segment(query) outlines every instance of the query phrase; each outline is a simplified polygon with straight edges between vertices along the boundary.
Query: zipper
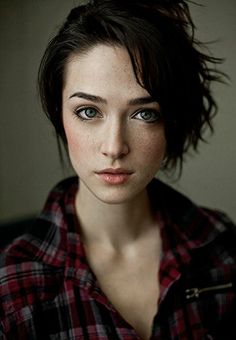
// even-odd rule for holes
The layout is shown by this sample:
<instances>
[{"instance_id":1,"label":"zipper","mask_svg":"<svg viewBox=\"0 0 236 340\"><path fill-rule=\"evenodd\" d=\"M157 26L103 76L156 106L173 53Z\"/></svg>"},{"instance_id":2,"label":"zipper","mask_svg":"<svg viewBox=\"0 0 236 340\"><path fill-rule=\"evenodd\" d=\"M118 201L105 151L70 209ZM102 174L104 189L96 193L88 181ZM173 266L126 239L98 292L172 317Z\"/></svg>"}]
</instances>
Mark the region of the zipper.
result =
<instances>
[{"instance_id":1,"label":"zipper","mask_svg":"<svg viewBox=\"0 0 236 340\"><path fill-rule=\"evenodd\" d=\"M227 284L224 284L212 286L201 288L194 288L186 289L185 291L186 295L186 299L197 298L198 298L201 293L218 290L223 290L234 287L233 286L233 283L231 282Z\"/></svg>"}]
</instances>

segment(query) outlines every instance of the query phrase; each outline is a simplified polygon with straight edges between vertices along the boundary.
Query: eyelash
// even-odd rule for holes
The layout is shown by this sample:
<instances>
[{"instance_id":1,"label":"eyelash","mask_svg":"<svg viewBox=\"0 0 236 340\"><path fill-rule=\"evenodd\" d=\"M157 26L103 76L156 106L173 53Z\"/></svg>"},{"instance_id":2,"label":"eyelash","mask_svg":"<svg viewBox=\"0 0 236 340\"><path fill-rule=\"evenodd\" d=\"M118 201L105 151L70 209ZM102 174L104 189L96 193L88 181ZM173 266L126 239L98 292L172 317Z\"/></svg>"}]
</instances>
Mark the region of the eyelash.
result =
<instances>
[{"instance_id":1,"label":"eyelash","mask_svg":"<svg viewBox=\"0 0 236 340\"><path fill-rule=\"evenodd\" d=\"M83 121L90 121L94 119L92 118L97 118L97 116L99 113L99 112L96 108L90 107L82 107L84 108L75 109L73 112L76 117L77 118ZM153 120L148 120L136 118L136 119L144 122L148 124L155 123L161 120L161 112L155 109L150 109L146 108L148 109L143 109L139 110L132 115L132 118L134 118L138 115L144 112L147 113L157 116L152 119ZM96 112L97 113L93 116L95 117L88 118L90 117L85 118L81 116L81 113L87 110L91 110Z\"/></svg>"},{"instance_id":2,"label":"eyelash","mask_svg":"<svg viewBox=\"0 0 236 340\"><path fill-rule=\"evenodd\" d=\"M160 111L153 109L144 109L137 111L133 116L135 117L140 114L144 112L144 113L148 113L154 116L155 117L151 120L140 119L136 118L137 119L146 122L144 123L152 124L150 123L155 123L161 120L161 115Z\"/></svg>"},{"instance_id":3,"label":"eyelash","mask_svg":"<svg viewBox=\"0 0 236 340\"><path fill-rule=\"evenodd\" d=\"M98 113L98 110L96 108L90 107L82 107L84 108L76 109L75 108L74 113L77 119L78 117L80 120L87 121L91 120L97 116L97 114L92 118L85 118L81 116L81 112L88 110L92 110L97 112L95 113Z\"/></svg>"}]
</instances>

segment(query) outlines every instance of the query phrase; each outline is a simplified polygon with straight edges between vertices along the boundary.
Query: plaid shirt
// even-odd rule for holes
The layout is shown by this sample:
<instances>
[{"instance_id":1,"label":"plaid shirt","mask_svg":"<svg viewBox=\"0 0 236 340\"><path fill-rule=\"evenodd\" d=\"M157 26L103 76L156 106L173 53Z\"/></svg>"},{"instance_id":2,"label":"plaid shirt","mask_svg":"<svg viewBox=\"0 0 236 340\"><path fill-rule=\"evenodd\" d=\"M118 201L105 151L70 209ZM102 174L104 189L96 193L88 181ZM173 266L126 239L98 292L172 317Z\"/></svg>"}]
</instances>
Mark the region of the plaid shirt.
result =
<instances>
[{"instance_id":1,"label":"plaid shirt","mask_svg":"<svg viewBox=\"0 0 236 340\"><path fill-rule=\"evenodd\" d=\"M111 304L101 290L97 281L87 262L78 230L74 204L75 194L78 188L78 178L70 178L60 183L50 194L43 211L32 230L19 237L4 247L0 257L0 339L16 340L53 339L123 340L140 339L133 328L123 319ZM235 260L236 256L236 237L233 224L222 213L199 208L186 198L158 180L154 180L148 188L154 212L160 226L163 244L161 266L159 273L161 292L158 304L158 312L154 319L151 339L167 340L172 339L190 340L195 339L219 339L223 340L236 339L236 298L235 294L236 270Z\"/></svg>"}]
</instances>

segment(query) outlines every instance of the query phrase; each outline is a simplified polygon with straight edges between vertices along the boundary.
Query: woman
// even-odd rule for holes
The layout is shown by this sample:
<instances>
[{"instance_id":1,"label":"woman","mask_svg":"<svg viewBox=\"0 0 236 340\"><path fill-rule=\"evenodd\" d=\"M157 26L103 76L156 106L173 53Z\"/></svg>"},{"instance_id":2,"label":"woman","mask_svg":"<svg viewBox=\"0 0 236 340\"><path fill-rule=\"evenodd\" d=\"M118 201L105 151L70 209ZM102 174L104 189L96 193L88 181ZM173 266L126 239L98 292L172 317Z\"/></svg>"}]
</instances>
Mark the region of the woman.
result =
<instances>
[{"instance_id":1,"label":"woman","mask_svg":"<svg viewBox=\"0 0 236 340\"><path fill-rule=\"evenodd\" d=\"M208 63L217 63L217 60L200 52L200 44L194 40L194 29L186 1L127 1L97 0L73 9L61 29L48 45L40 66L39 87L44 109L67 148L71 162L78 176L59 183L51 192L43 211L32 229L4 248L1 257L1 339L222 339L235 339L236 331L232 321L236 311L235 290L235 227L224 214L199 207L171 188L154 178L160 169L168 171L182 166L185 154L191 147L196 150L206 127L211 128L216 106L209 87L211 81L219 79L220 73L211 69Z\"/></svg>"}]
</instances>

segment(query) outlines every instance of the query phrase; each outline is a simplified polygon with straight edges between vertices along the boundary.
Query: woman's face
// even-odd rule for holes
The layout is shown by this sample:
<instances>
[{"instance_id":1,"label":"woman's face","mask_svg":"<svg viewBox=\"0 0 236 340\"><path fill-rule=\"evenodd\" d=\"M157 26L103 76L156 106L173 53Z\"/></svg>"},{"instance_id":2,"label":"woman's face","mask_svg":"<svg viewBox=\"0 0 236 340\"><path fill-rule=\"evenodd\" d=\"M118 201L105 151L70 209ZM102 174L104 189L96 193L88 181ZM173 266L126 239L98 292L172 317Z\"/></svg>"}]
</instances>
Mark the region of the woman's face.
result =
<instances>
[{"instance_id":1,"label":"woman's face","mask_svg":"<svg viewBox=\"0 0 236 340\"><path fill-rule=\"evenodd\" d=\"M86 53L74 55L68 62L65 74L63 93L63 122L67 140L70 158L73 166L80 179L80 185L85 193L107 203L121 203L129 201L145 191L147 185L159 170L165 154L166 142L163 123L161 117L159 104L152 99L148 92L137 83L128 53L123 47L111 46L101 44L95 46Z\"/></svg>"}]
</instances>

